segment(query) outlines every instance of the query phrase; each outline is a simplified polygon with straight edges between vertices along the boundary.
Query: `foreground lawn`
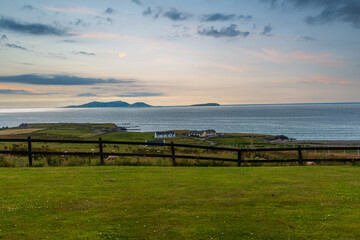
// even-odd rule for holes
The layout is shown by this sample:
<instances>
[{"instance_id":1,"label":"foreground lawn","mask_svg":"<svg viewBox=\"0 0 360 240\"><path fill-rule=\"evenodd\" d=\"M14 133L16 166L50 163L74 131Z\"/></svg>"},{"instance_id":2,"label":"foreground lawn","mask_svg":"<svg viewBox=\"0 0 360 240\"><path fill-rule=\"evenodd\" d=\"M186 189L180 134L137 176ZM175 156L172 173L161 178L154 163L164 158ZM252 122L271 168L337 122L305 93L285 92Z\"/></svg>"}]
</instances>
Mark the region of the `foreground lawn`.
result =
<instances>
[{"instance_id":1,"label":"foreground lawn","mask_svg":"<svg viewBox=\"0 0 360 240\"><path fill-rule=\"evenodd\" d=\"M360 168L351 166L266 167L242 168L231 167L223 168L169 167L127 167L108 166L98 167L0 168L0 239L360 239Z\"/></svg>"}]
</instances>

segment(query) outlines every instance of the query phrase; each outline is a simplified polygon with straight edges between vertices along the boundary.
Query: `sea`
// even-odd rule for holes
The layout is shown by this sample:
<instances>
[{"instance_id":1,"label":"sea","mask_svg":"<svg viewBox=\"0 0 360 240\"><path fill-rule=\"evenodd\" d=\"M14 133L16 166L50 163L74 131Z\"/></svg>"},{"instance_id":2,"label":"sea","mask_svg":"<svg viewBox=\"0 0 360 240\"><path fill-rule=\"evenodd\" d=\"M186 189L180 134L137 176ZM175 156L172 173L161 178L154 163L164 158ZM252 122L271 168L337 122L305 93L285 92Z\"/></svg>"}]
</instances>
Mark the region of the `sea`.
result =
<instances>
[{"instance_id":1,"label":"sea","mask_svg":"<svg viewBox=\"0 0 360 240\"><path fill-rule=\"evenodd\" d=\"M127 128L131 131L138 131L143 132L173 130L199 130L214 129L218 132L225 133L250 133L259 134L282 135L299 140L360 140L360 103L337 103L335 104L307 104L247 105L205 107L164 107L142 108L21 108L0 108L0 127L15 127L23 123L113 123Z\"/></svg>"}]
</instances>

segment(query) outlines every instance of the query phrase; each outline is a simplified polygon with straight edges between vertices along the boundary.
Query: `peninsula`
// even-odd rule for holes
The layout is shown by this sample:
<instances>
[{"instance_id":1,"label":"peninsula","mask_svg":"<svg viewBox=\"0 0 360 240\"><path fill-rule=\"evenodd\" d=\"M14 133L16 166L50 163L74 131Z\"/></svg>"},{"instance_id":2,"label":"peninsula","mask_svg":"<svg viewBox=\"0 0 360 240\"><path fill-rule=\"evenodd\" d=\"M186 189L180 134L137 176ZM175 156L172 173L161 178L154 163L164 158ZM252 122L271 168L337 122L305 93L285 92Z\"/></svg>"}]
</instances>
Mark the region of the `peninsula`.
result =
<instances>
[{"instance_id":1,"label":"peninsula","mask_svg":"<svg viewBox=\"0 0 360 240\"><path fill-rule=\"evenodd\" d=\"M64 107L66 108L104 108L109 107L128 108L145 108L154 107L143 102L138 102L131 104L122 101L104 102L100 102L94 101L92 102L80 105L74 105Z\"/></svg>"},{"instance_id":2,"label":"peninsula","mask_svg":"<svg viewBox=\"0 0 360 240\"><path fill-rule=\"evenodd\" d=\"M131 104L128 103L123 101L103 102L94 101L92 102L87 103L80 105L74 105L63 107L66 108L105 108L109 107L118 108L146 108L155 107L153 106L143 102L138 102ZM216 103L206 103L202 104L198 104L183 106L171 106L174 107L193 107L212 106L220 106L220 104Z\"/></svg>"},{"instance_id":3,"label":"peninsula","mask_svg":"<svg viewBox=\"0 0 360 240\"><path fill-rule=\"evenodd\" d=\"M189 105L193 107L206 106L220 106L220 104L216 103L206 103L204 104L199 104Z\"/></svg>"}]
</instances>

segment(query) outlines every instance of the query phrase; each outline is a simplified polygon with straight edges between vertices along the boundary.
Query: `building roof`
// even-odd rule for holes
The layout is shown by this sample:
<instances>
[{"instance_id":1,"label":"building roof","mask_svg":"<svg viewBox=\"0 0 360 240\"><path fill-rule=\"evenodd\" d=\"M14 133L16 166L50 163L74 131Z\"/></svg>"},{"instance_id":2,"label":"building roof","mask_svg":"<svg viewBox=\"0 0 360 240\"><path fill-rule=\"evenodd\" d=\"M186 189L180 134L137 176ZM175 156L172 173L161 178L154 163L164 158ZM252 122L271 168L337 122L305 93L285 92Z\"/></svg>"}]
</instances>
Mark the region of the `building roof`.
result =
<instances>
[{"instance_id":1,"label":"building roof","mask_svg":"<svg viewBox=\"0 0 360 240\"><path fill-rule=\"evenodd\" d=\"M217 132L213 129L208 129L210 130L200 130L202 131L195 130L189 131L189 134L195 134L193 135L199 134L203 134L204 132L209 133L215 133Z\"/></svg>"},{"instance_id":2,"label":"building roof","mask_svg":"<svg viewBox=\"0 0 360 240\"><path fill-rule=\"evenodd\" d=\"M193 130L188 133L192 134L201 134L204 132L202 131Z\"/></svg>"},{"instance_id":3,"label":"building roof","mask_svg":"<svg viewBox=\"0 0 360 240\"><path fill-rule=\"evenodd\" d=\"M204 130L208 133L215 133L217 132L213 129L208 129L210 130Z\"/></svg>"},{"instance_id":4,"label":"building roof","mask_svg":"<svg viewBox=\"0 0 360 240\"><path fill-rule=\"evenodd\" d=\"M150 142L150 145L146 145L148 147L164 147L165 141L166 140L146 140L146 143L149 144Z\"/></svg>"}]
</instances>

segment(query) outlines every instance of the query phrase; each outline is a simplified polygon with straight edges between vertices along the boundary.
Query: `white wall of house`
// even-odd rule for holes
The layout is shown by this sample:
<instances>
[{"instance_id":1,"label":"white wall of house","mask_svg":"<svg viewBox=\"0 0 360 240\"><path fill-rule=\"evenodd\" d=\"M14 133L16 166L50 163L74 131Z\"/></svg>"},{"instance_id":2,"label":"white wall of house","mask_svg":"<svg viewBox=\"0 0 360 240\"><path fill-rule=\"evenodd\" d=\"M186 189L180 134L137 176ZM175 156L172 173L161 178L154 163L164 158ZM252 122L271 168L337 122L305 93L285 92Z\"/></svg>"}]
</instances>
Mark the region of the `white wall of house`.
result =
<instances>
[{"instance_id":1,"label":"white wall of house","mask_svg":"<svg viewBox=\"0 0 360 240\"><path fill-rule=\"evenodd\" d=\"M175 134L170 133L168 134L159 134L155 133L155 138L171 138L175 137Z\"/></svg>"}]
</instances>

